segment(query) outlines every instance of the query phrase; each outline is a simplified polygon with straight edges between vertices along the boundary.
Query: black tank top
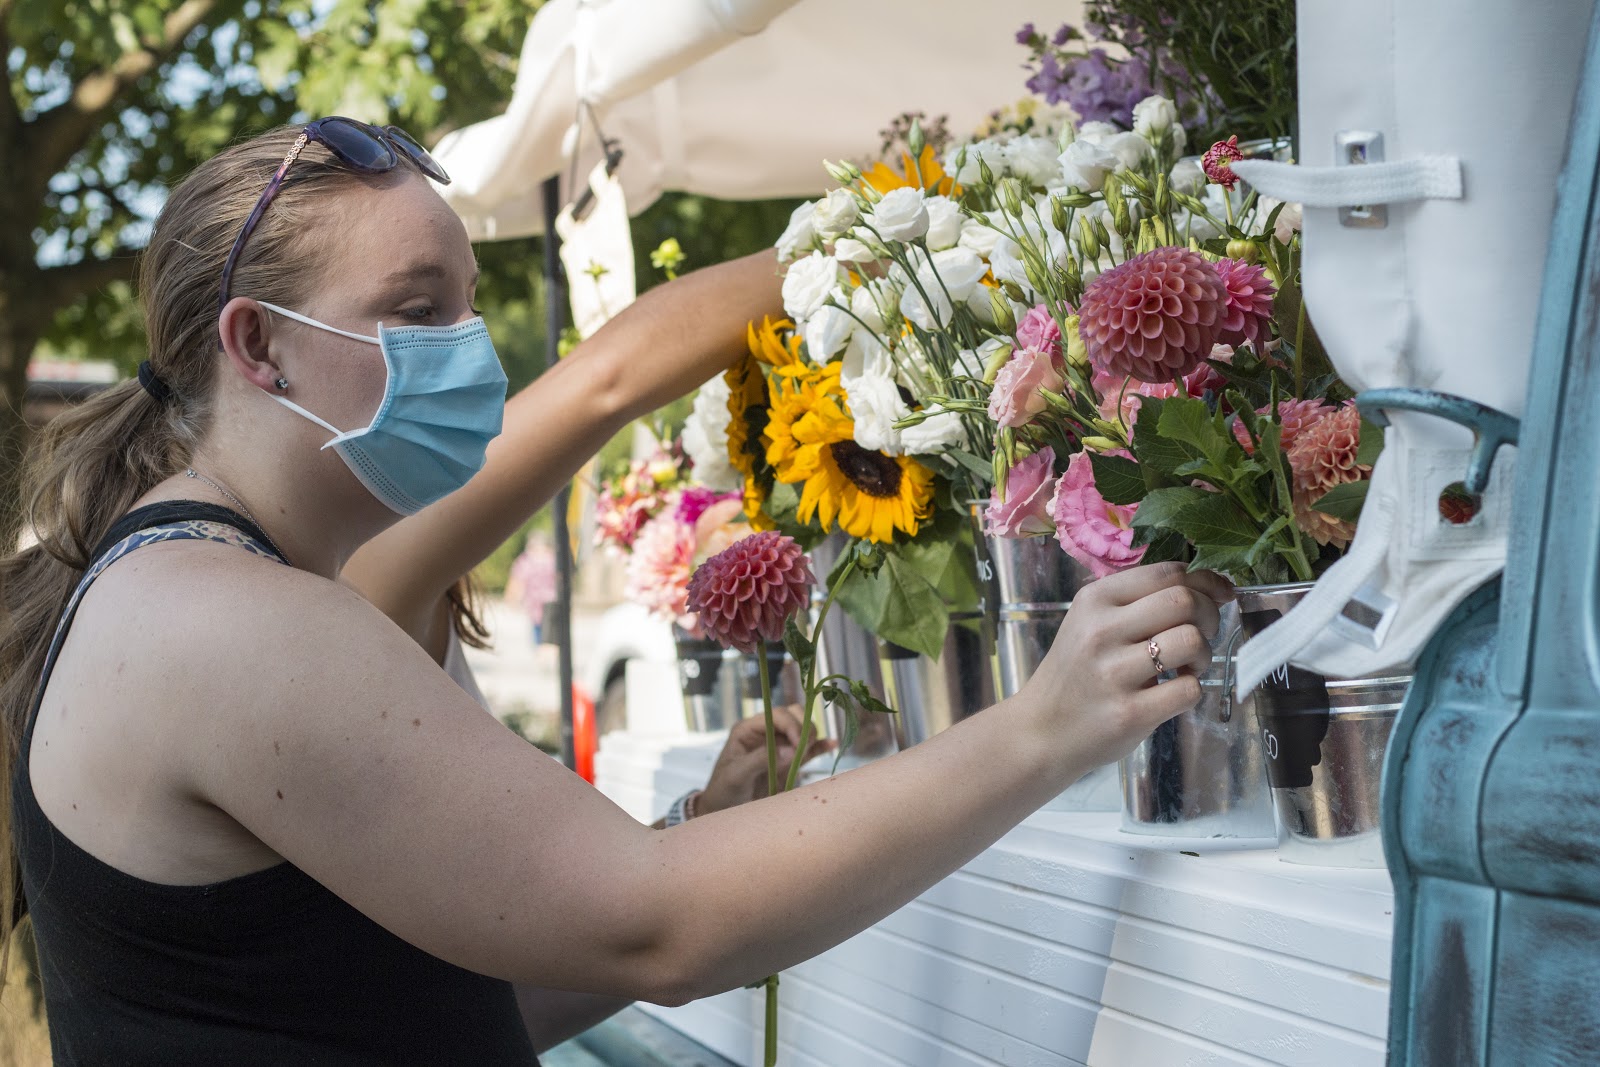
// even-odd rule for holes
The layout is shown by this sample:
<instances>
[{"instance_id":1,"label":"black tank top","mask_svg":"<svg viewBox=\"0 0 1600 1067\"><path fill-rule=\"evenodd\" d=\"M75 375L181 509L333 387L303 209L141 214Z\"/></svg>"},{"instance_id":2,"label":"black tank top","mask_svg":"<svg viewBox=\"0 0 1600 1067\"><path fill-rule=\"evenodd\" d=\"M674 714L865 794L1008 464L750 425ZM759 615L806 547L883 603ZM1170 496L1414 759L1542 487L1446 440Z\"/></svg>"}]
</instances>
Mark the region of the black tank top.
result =
<instances>
[{"instance_id":1,"label":"black tank top","mask_svg":"<svg viewBox=\"0 0 1600 1067\"><path fill-rule=\"evenodd\" d=\"M213 884L182 886L148 882L121 872L82 850L54 827L35 799L29 769L29 749L39 704L83 590L117 558L160 539L222 540L283 562L261 530L235 511L184 501L141 508L124 517L107 536L63 616L29 718L13 781L13 828L28 910L32 913L54 1059L57 1064L166 1066L196 1064L239 1065L535 1065L537 1061L509 983L470 972L429 955L385 930L290 863Z\"/></svg>"}]
</instances>

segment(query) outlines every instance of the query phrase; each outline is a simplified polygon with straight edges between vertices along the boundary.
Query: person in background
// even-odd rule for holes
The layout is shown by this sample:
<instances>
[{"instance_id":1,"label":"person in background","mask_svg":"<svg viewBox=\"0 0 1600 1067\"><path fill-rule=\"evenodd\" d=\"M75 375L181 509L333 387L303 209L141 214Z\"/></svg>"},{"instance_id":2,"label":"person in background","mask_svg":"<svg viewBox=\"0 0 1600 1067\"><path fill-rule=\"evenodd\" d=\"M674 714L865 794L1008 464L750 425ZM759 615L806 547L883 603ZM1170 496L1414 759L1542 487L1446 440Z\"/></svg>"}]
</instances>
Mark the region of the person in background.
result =
<instances>
[{"instance_id":1,"label":"person in background","mask_svg":"<svg viewBox=\"0 0 1600 1067\"><path fill-rule=\"evenodd\" d=\"M529 619L531 639L535 646L543 643L543 621L547 606L556 599L557 583L555 554L547 537L536 531L530 535L522 551L515 559L510 570L505 591L506 599L518 603Z\"/></svg>"}]
</instances>

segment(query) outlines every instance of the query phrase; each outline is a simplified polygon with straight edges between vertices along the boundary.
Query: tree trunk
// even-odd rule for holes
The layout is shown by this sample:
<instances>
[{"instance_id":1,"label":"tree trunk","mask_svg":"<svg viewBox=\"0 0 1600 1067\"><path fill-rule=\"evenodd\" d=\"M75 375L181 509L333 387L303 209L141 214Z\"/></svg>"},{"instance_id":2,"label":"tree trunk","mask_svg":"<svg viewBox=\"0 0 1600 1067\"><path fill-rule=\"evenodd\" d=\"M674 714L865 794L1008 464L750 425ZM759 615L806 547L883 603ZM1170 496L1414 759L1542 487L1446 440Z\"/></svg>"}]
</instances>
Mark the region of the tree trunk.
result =
<instances>
[{"instance_id":1,"label":"tree trunk","mask_svg":"<svg viewBox=\"0 0 1600 1067\"><path fill-rule=\"evenodd\" d=\"M15 543L21 522L21 469L32 434L23 416L28 363L37 340L37 334L22 324L4 320L9 317L0 312L0 552L8 552Z\"/></svg>"}]
</instances>

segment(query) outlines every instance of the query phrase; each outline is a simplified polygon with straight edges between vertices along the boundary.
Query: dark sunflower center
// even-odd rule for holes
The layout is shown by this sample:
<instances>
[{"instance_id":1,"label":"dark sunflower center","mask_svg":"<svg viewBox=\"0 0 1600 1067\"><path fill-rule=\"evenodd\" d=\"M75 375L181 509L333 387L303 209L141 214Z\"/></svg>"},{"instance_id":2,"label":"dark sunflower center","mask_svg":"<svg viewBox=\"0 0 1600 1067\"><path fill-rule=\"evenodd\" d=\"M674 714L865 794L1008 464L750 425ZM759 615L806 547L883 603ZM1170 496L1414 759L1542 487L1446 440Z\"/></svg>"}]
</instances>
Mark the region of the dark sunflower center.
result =
<instances>
[{"instance_id":1,"label":"dark sunflower center","mask_svg":"<svg viewBox=\"0 0 1600 1067\"><path fill-rule=\"evenodd\" d=\"M902 477L901 467L896 460L879 452L866 450L853 441L845 440L833 443L829 446L833 457L840 470L857 488L871 496L881 498L892 498L898 496Z\"/></svg>"},{"instance_id":2,"label":"dark sunflower center","mask_svg":"<svg viewBox=\"0 0 1600 1067\"><path fill-rule=\"evenodd\" d=\"M761 443L761 437L765 433L770 417L769 408L764 405L751 405L744 411L744 418L749 430L743 444L743 450L746 455L757 461L764 460L765 450Z\"/></svg>"}]
</instances>

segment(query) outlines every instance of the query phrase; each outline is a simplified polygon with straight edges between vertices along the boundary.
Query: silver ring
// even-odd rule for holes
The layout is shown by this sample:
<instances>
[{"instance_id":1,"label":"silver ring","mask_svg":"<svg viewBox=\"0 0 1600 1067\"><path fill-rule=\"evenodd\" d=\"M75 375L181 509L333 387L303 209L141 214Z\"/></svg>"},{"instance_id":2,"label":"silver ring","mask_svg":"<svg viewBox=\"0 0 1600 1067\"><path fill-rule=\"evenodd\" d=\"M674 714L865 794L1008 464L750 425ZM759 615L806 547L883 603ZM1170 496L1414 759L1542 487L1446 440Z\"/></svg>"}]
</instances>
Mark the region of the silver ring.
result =
<instances>
[{"instance_id":1,"label":"silver ring","mask_svg":"<svg viewBox=\"0 0 1600 1067\"><path fill-rule=\"evenodd\" d=\"M1155 668L1157 675L1166 673L1166 669L1161 659L1161 651L1159 645L1153 636L1147 646L1147 652Z\"/></svg>"}]
</instances>

